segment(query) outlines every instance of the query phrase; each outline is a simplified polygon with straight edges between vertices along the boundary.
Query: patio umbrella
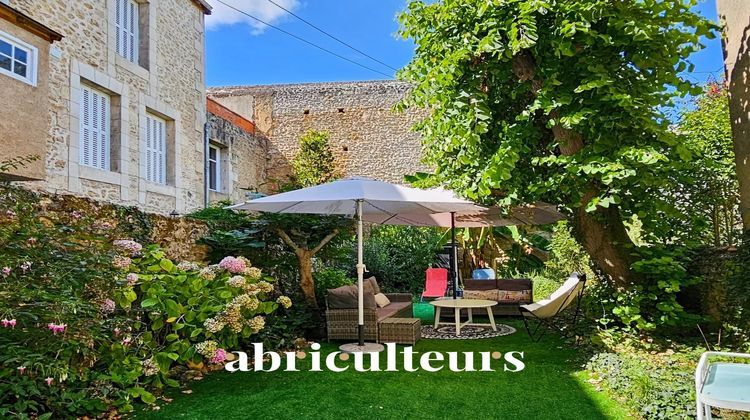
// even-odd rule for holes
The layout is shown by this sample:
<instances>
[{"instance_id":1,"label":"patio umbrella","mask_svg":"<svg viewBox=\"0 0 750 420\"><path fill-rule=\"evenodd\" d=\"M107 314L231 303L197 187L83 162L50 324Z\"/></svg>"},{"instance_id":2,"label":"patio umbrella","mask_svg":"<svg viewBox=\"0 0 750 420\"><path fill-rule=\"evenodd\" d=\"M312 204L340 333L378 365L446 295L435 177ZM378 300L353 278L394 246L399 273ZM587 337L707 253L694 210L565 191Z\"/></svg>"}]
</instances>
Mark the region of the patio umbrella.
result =
<instances>
[{"instance_id":1,"label":"patio umbrella","mask_svg":"<svg viewBox=\"0 0 750 420\"><path fill-rule=\"evenodd\" d=\"M441 189L424 190L406 187L386 182L356 177L260 198L229 207L233 209L279 213L290 213L336 215L357 217L357 242L358 318L359 341L357 346L344 346L348 351L367 350L363 338L364 315L363 304L363 276L365 269L363 261L363 245L362 224L364 219L374 223L388 223L393 220L398 220L399 214L416 215L451 212L476 212L486 209L473 203L456 197L452 192Z\"/></svg>"},{"instance_id":2,"label":"patio umbrella","mask_svg":"<svg viewBox=\"0 0 750 420\"><path fill-rule=\"evenodd\" d=\"M565 219L564 215L556 210L554 205L542 202L538 202L531 204L513 207L508 214L504 214L503 209L496 207L487 208L480 210L460 211L426 214L398 214L384 223L397 225L445 227L451 229L451 273L450 277L453 293L453 299L457 298L456 293L458 278L455 232L455 227L486 227L548 224ZM365 221L378 223L376 220L369 220L365 214Z\"/></svg>"}]
</instances>

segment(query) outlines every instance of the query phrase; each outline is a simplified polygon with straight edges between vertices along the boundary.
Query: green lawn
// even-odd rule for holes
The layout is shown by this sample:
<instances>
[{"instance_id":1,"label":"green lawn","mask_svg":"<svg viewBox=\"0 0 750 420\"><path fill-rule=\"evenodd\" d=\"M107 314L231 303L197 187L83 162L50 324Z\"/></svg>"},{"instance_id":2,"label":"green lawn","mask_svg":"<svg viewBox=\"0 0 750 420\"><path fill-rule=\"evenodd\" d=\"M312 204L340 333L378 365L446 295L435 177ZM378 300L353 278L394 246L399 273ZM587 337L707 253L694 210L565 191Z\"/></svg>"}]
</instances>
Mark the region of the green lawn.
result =
<instances>
[{"instance_id":1,"label":"green lawn","mask_svg":"<svg viewBox=\"0 0 750 420\"><path fill-rule=\"evenodd\" d=\"M525 370L517 373L502 372L451 372L446 368L438 373L374 372L361 373L350 370L342 373L318 372L217 372L191 384L192 394L174 393L174 402L162 406L160 411L138 411L136 418L182 418L227 420L232 419L377 418L558 419L611 419L627 418L627 412L603 393L595 391L586 381L579 364L574 362L575 350L565 345L555 336L547 336L539 343L533 343L527 338L521 322L502 320L518 330L515 334L492 339L459 341L447 340L422 340L414 347L418 352L431 351L525 351ZM324 344L322 352L336 351L336 344ZM309 356L299 366L306 366Z\"/></svg>"}]
</instances>

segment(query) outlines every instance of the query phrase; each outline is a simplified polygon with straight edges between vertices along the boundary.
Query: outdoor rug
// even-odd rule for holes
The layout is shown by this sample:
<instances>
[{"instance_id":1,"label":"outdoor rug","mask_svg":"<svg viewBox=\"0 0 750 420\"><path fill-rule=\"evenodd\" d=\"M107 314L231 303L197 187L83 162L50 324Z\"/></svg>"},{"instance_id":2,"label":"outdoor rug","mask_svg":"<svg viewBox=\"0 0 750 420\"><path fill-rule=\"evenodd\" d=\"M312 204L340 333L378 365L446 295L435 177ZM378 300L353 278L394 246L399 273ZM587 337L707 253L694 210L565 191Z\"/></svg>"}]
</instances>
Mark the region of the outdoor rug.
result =
<instances>
[{"instance_id":1,"label":"outdoor rug","mask_svg":"<svg viewBox=\"0 0 750 420\"><path fill-rule=\"evenodd\" d=\"M421 327L421 337L427 339L445 339L452 340L481 339L509 335L515 333L516 329L510 326L503 324L496 324L497 331L493 331L489 325L485 326L466 326L462 327L460 336L456 336L455 331L455 327L450 325L444 325L440 326L436 329L431 325L425 325Z\"/></svg>"}]
</instances>

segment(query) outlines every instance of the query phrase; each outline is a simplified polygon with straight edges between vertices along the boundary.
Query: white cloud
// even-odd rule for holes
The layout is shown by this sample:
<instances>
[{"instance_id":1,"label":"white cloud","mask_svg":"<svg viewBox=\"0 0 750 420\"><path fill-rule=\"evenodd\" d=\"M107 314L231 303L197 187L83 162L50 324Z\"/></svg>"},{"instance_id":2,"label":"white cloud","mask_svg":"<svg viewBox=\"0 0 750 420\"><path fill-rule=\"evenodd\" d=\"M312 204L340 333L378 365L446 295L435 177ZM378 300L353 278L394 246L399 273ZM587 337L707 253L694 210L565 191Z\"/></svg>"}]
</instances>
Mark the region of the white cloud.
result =
<instances>
[{"instance_id":1,"label":"white cloud","mask_svg":"<svg viewBox=\"0 0 750 420\"><path fill-rule=\"evenodd\" d=\"M206 21L206 25L208 29L216 29L221 26L238 24L249 25L252 29L253 34L259 34L265 31L268 27L249 17L217 1L208 0L213 8L211 15L207 16ZM267 0L221 0L233 7L264 21L270 24L274 24L288 15L285 11L273 4ZM273 0L277 3L287 9L293 11L299 6L299 0Z\"/></svg>"}]
</instances>

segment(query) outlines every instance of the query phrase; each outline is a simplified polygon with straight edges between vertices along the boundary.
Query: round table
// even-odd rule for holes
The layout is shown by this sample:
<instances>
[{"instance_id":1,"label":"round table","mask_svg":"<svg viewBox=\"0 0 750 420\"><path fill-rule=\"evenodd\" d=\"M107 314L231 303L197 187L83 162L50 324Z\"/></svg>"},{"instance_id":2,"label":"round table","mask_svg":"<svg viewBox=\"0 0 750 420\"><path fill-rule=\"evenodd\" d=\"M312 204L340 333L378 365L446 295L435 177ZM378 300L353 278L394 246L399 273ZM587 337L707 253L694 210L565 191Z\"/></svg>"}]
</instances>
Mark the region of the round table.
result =
<instances>
[{"instance_id":1,"label":"round table","mask_svg":"<svg viewBox=\"0 0 750 420\"><path fill-rule=\"evenodd\" d=\"M454 323L440 322L441 308L454 308L454 319L456 335L460 335L460 330L463 326L472 325L487 325L473 323L472 312L472 308L486 308L492 330L497 331L492 310L492 306L497 305L497 301L477 299L466 299L462 298L458 299L449 298L445 298L430 302L435 308L435 317L434 328L438 328L439 324L445 324L449 325ZM460 321L460 313L461 309L467 309L468 315L468 320L462 324Z\"/></svg>"}]
</instances>

